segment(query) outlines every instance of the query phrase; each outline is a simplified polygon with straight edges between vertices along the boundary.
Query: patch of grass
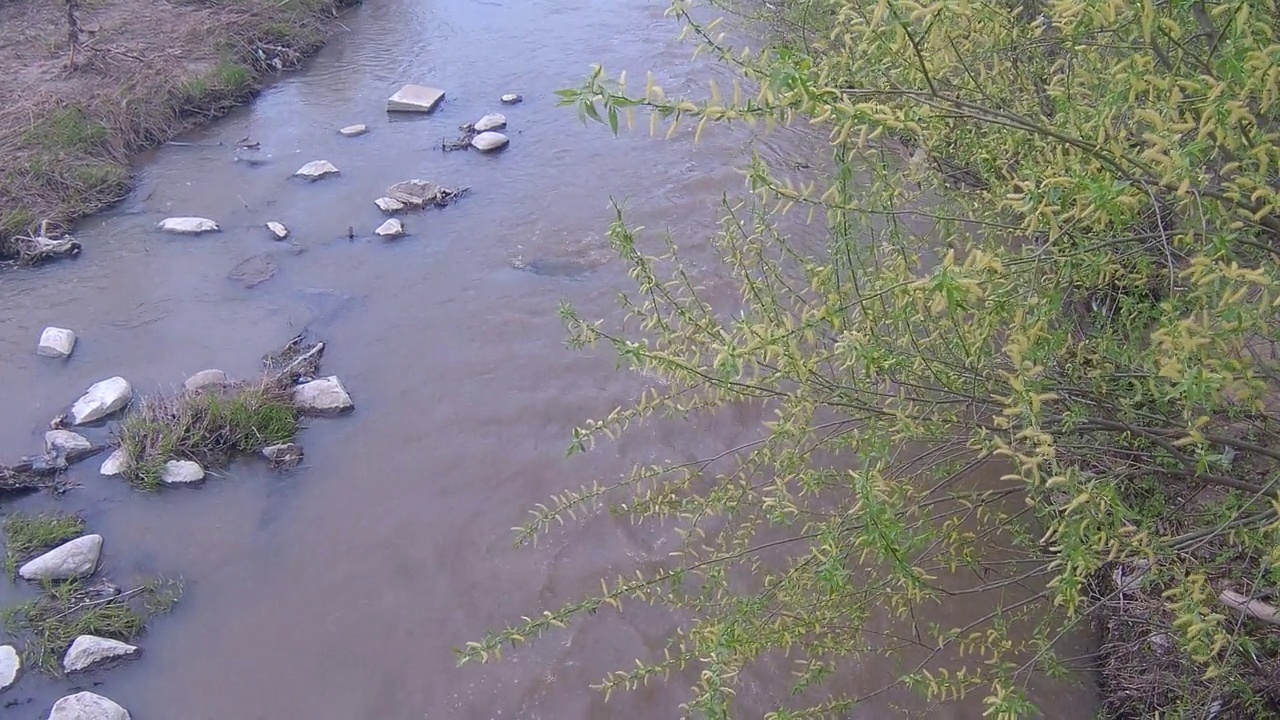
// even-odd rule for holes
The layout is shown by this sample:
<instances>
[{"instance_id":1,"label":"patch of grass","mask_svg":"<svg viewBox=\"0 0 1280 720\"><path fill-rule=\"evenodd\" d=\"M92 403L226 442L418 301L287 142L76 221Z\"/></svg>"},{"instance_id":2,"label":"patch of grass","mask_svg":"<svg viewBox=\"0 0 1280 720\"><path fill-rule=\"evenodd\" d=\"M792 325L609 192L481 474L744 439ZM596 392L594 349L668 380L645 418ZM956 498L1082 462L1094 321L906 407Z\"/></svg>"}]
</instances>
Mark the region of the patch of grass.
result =
<instances>
[{"instance_id":1,"label":"patch of grass","mask_svg":"<svg viewBox=\"0 0 1280 720\"><path fill-rule=\"evenodd\" d=\"M6 517L3 527L6 552L4 564L5 571L11 576L16 576L18 564L43 552L83 534L85 527L83 519L75 515L58 513L33 515L17 512Z\"/></svg>"},{"instance_id":2,"label":"patch of grass","mask_svg":"<svg viewBox=\"0 0 1280 720\"><path fill-rule=\"evenodd\" d=\"M24 138L27 142L54 151L73 151L83 153L91 153L106 146L110 137L110 131L106 125L90 117L83 107L69 106L52 112L27 131Z\"/></svg>"}]
</instances>

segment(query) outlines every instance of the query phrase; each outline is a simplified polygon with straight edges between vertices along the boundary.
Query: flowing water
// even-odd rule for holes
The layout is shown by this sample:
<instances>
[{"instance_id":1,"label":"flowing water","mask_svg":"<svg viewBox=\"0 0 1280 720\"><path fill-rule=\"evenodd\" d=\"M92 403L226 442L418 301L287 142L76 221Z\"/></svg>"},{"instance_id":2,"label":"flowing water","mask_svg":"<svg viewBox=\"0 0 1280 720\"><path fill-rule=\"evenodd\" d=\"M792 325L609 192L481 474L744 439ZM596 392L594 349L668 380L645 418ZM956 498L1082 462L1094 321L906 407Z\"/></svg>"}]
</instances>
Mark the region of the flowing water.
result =
<instances>
[{"instance_id":1,"label":"flowing water","mask_svg":"<svg viewBox=\"0 0 1280 720\"><path fill-rule=\"evenodd\" d=\"M455 667L452 649L493 629L596 589L599 576L666 553L657 536L606 517L560 531L534 550L512 548L512 532L531 505L560 490L611 477L636 462L689 458L756 437L760 417L732 410L695 426L657 423L583 457L565 458L571 427L627 402L641 386L636 377L615 373L611 357L565 350L556 308L566 299L591 316L610 315L626 269L608 259L604 237L614 197L627 202L633 222L675 233L698 263L722 193L743 187L736 171L753 148L774 162L815 155L815 144L796 131L757 135L744 128L667 141L580 125L570 110L556 108L554 90L578 84L596 60L641 79L650 68L672 96L728 75L679 44L663 3L590 0L372 0L343 19L345 28L303 71L283 78L243 111L139 160L137 191L121 206L76 228L86 250L78 260L5 275L0 282L1 449L5 458L36 452L48 422L93 381L122 374L142 393L174 385L208 366L251 378L262 354L305 327L329 342L323 370L340 376L358 405L352 416L313 421L304 433L305 468L281 477L257 462L241 462L196 490L142 495L96 473L97 459L75 468L78 487L60 499L30 496L19 507L77 509L106 540L104 571L120 580L151 572L185 577L185 601L144 635L142 659L78 681L27 678L5 697L4 718L43 718L52 699L74 687L91 687L128 707L137 719L659 718L676 716L688 678L605 701L587 685L641 657L657 657L674 620L645 607L604 614L496 665ZM388 185L414 176L473 189L457 206L406 216L409 237L388 243L371 236L383 218L372 202ZM440 151L461 124L494 110L507 114L511 147L497 155ZM384 99L405 81L437 85L449 93L444 106L428 117L391 118ZM50 324L73 328L81 335L74 356L65 363L34 357L35 339ZM159 235L153 225L170 214L218 219L224 232L193 238ZM1089 691L1051 686L1040 694L1065 717L1091 716ZM324 158L341 168L341 176L308 184L289 177L296 167ZM262 145L263 165L232 162L233 145L246 135ZM276 274L253 288L231 277L245 259ZM855 676L856 689L871 690L892 676L890 667L869 666ZM744 696L745 717L758 717L774 698L764 690ZM275 243L262 224L272 219L291 227L290 243ZM857 717L902 717L901 706L879 703ZM342 138L335 129L355 122L371 125L365 137ZM500 108L497 98L508 91L525 95L522 105ZM29 594L30 588L3 587L0 603ZM975 717L971 705L948 716Z\"/></svg>"}]
</instances>

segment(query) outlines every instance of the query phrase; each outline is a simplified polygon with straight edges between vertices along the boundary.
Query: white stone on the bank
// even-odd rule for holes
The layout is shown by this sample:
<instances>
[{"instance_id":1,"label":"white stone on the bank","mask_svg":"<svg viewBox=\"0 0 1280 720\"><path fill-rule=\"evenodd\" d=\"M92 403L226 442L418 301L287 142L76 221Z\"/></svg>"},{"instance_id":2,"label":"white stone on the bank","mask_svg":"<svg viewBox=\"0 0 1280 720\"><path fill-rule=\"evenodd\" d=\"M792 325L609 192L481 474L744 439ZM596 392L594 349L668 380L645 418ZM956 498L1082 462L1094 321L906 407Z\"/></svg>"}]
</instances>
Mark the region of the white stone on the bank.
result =
<instances>
[{"instance_id":1,"label":"white stone on the bank","mask_svg":"<svg viewBox=\"0 0 1280 720\"><path fill-rule=\"evenodd\" d=\"M228 376L224 371L217 369L207 369L195 373L184 381L184 388L190 393L208 386L215 385L224 385L228 383Z\"/></svg>"},{"instance_id":2,"label":"white stone on the bank","mask_svg":"<svg viewBox=\"0 0 1280 720\"><path fill-rule=\"evenodd\" d=\"M47 720L132 720L129 712L116 703L105 697L86 691L61 698L54 705Z\"/></svg>"},{"instance_id":3,"label":"white stone on the bank","mask_svg":"<svg viewBox=\"0 0 1280 720\"><path fill-rule=\"evenodd\" d=\"M484 116L473 124L473 128L480 133L502 129L506 126L507 121L504 115L497 113L492 113Z\"/></svg>"},{"instance_id":4,"label":"white stone on the bank","mask_svg":"<svg viewBox=\"0 0 1280 720\"><path fill-rule=\"evenodd\" d=\"M293 393L294 404L302 411L316 413L336 413L352 409L354 405L349 395L339 380L336 376L323 377L295 387Z\"/></svg>"},{"instance_id":5,"label":"white stone on the bank","mask_svg":"<svg viewBox=\"0 0 1280 720\"><path fill-rule=\"evenodd\" d=\"M378 227L375 232L378 236L386 238L396 238L405 235L405 230L403 224L400 220L393 218L387 220Z\"/></svg>"},{"instance_id":6,"label":"white stone on the bank","mask_svg":"<svg viewBox=\"0 0 1280 720\"><path fill-rule=\"evenodd\" d=\"M496 132L482 132L474 137L471 142L472 146L478 150L484 152L491 152L505 147L509 142L509 138L503 134Z\"/></svg>"},{"instance_id":7,"label":"white stone on the bank","mask_svg":"<svg viewBox=\"0 0 1280 720\"><path fill-rule=\"evenodd\" d=\"M0 692L2 692L10 687L16 682L18 674L21 668L21 659L15 648L11 645L0 646Z\"/></svg>"},{"instance_id":8,"label":"white stone on the bank","mask_svg":"<svg viewBox=\"0 0 1280 720\"><path fill-rule=\"evenodd\" d=\"M265 225L277 240L283 240L287 238L289 234L288 228L280 222L270 221Z\"/></svg>"},{"instance_id":9,"label":"white stone on the bank","mask_svg":"<svg viewBox=\"0 0 1280 720\"><path fill-rule=\"evenodd\" d=\"M159 229L169 232L181 234L197 234L216 231L220 229L217 223L210 219L198 217L172 217L165 219L158 224Z\"/></svg>"},{"instance_id":10,"label":"white stone on the bank","mask_svg":"<svg viewBox=\"0 0 1280 720\"><path fill-rule=\"evenodd\" d=\"M297 170L293 175L311 180L316 180L340 172L337 167L327 160L316 160L307 163Z\"/></svg>"},{"instance_id":11,"label":"white stone on the bank","mask_svg":"<svg viewBox=\"0 0 1280 720\"><path fill-rule=\"evenodd\" d=\"M519 103L523 101L522 95L511 93L513 94L505 94L501 96L500 101L504 104L511 105Z\"/></svg>"},{"instance_id":12,"label":"white stone on the bank","mask_svg":"<svg viewBox=\"0 0 1280 720\"><path fill-rule=\"evenodd\" d=\"M89 388L81 398L76 401L71 410L72 424L79 425L89 423L107 416L127 406L132 398L132 387L124 378L117 376L96 383Z\"/></svg>"},{"instance_id":13,"label":"white stone on the bank","mask_svg":"<svg viewBox=\"0 0 1280 720\"><path fill-rule=\"evenodd\" d=\"M364 124L354 124L340 129L339 133L347 137L354 137L368 133L368 127Z\"/></svg>"},{"instance_id":14,"label":"white stone on the bank","mask_svg":"<svg viewBox=\"0 0 1280 720\"><path fill-rule=\"evenodd\" d=\"M133 656L140 652L138 647L112 639L89 635L79 635L73 642L65 654L63 661L63 668L65 672L70 673L85 670L96 664L110 659Z\"/></svg>"},{"instance_id":15,"label":"white stone on the bank","mask_svg":"<svg viewBox=\"0 0 1280 720\"><path fill-rule=\"evenodd\" d=\"M64 580L91 575L96 568L103 544L103 537L94 533L74 539L24 564L19 570L19 575L25 580Z\"/></svg>"},{"instance_id":16,"label":"white stone on the bank","mask_svg":"<svg viewBox=\"0 0 1280 720\"><path fill-rule=\"evenodd\" d=\"M388 100L387 111L412 112L432 112L445 97L445 91L436 88L411 84L406 84Z\"/></svg>"},{"instance_id":17,"label":"white stone on the bank","mask_svg":"<svg viewBox=\"0 0 1280 720\"><path fill-rule=\"evenodd\" d=\"M182 485L199 483L205 478L205 471L199 464L193 461L181 460L173 460L166 462L161 481L167 485Z\"/></svg>"},{"instance_id":18,"label":"white stone on the bank","mask_svg":"<svg viewBox=\"0 0 1280 720\"><path fill-rule=\"evenodd\" d=\"M74 332L68 329L49 326L42 331L37 350L37 355L54 358L64 358L70 356L76 342L76 336Z\"/></svg>"},{"instance_id":19,"label":"white stone on the bank","mask_svg":"<svg viewBox=\"0 0 1280 720\"><path fill-rule=\"evenodd\" d=\"M105 460L100 467L100 474L107 476L114 476L123 473L129 464L129 459L127 453L124 448L117 448Z\"/></svg>"},{"instance_id":20,"label":"white stone on the bank","mask_svg":"<svg viewBox=\"0 0 1280 720\"><path fill-rule=\"evenodd\" d=\"M393 213L403 210L406 206L404 203L396 199L388 197L380 197L374 201L376 206L385 213Z\"/></svg>"},{"instance_id":21,"label":"white stone on the bank","mask_svg":"<svg viewBox=\"0 0 1280 720\"><path fill-rule=\"evenodd\" d=\"M53 452L68 453L74 450L88 450L92 448L92 443L85 437L77 433L65 430L58 429L45 432L45 453Z\"/></svg>"}]
</instances>

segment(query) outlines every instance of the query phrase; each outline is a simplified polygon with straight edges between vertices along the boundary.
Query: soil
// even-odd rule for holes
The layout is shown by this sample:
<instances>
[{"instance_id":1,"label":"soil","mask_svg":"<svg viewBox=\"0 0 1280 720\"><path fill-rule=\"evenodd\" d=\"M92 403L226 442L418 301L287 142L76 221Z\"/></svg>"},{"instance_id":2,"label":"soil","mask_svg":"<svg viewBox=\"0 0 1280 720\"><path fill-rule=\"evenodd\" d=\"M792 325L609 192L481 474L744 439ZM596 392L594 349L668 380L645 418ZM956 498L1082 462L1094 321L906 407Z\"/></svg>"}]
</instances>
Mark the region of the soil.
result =
<instances>
[{"instance_id":1,"label":"soil","mask_svg":"<svg viewBox=\"0 0 1280 720\"><path fill-rule=\"evenodd\" d=\"M0 256L15 257L14 238L63 231L75 220L121 200L131 188L130 158L133 154L166 141L194 125L221 115L252 97L267 75L296 66L304 57L320 47L339 12L361 0L159 0L0 0L0 97L5 98L0 117Z\"/></svg>"}]
</instances>

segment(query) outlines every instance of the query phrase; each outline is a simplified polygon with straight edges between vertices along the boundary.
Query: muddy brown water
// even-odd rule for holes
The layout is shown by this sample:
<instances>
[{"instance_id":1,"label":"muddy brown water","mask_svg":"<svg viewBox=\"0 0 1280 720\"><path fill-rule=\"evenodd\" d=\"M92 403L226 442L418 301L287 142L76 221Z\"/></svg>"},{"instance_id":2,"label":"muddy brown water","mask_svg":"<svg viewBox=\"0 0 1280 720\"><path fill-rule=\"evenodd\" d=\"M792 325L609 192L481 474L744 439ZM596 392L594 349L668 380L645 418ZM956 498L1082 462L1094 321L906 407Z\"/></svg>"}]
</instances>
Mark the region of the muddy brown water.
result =
<instances>
[{"instance_id":1,"label":"muddy brown water","mask_svg":"<svg viewBox=\"0 0 1280 720\"><path fill-rule=\"evenodd\" d=\"M778 162L819 152L812 139L790 129L763 136L742 128L664 142L639 131L616 139L555 106L554 90L577 84L595 60L640 79L651 68L671 95L694 90L725 71L691 57L659 3L540 0L497 2L372 0L342 20L347 28L303 71L279 80L253 106L140 160L137 191L119 207L76 228L86 250L80 259L0 277L1 448L6 459L37 451L46 424L88 384L119 373L142 392L173 386L207 366L245 377L257 372L260 355L304 327L330 341L324 371L340 375L358 405L353 416L312 422L303 435L306 467L290 476L272 475L262 463L243 461L196 490L140 495L96 473L97 459L75 468L78 487L59 500L34 495L8 507L79 510L106 539L104 571L120 583L149 572L182 575L188 583L184 602L145 634L142 659L73 681L29 677L0 699L4 718L44 718L51 701L73 688L92 688L126 705L137 719L676 718L688 677L605 701L586 686L639 656L656 658L675 621L647 608L602 615L492 666L455 667L452 647L598 587L598 577L666 554L661 536L605 517L555 533L536 550L513 550L511 532L532 505L565 488L611 477L636 462L688 459L756 437L760 417L734 409L691 426L655 423L585 456L565 458L571 427L627 402L642 386L639 378L615 373L612 357L565 350L556 307L567 299L592 316L610 315L626 269L605 259L611 198L626 199L635 223L677 234L714 288L717 274L700 242L714 225L720 193L742 188L737 170L751 147ZM383 217L371 202L392 182L415 177L474 188L459 205L404 217L410 235L391 244L372 237ZM439 151L462 124L494 110L507 114L511 147L498 155ZM385 97L409 80L443 86L449 99L430 117L392 118L384 112ZM1088 689L1047 684L1036 691L1055 717L1091 717L1094 700ZM73 327L81 339L67 363L35 357L34 346L42 326ZM221 222L223 233L192 238L160 235L153 224L169 215L203 215ZM315 158L333 161L342 175L310 184L289 178L294 169ZM274 266L274 275L251 288L231 275L247 258ZM749 682L743 717L757 717L778 698ZM262 144L263 164L234 163L232 148L245 135ZM854 690L878 688L893 672L873 663L856 673ZM911 714L897 695L854 716L896 717ZM262 223L280 220L292 230L291 243L274 243ZM3 584L0 603L29 595L31 589ZM367 122L370 134L349 140L335 130ZM525 95L522 105L501 108L497 98L508 91ZM975 718L974 705L937 715Z\"/></svg>"}]
</instances>

